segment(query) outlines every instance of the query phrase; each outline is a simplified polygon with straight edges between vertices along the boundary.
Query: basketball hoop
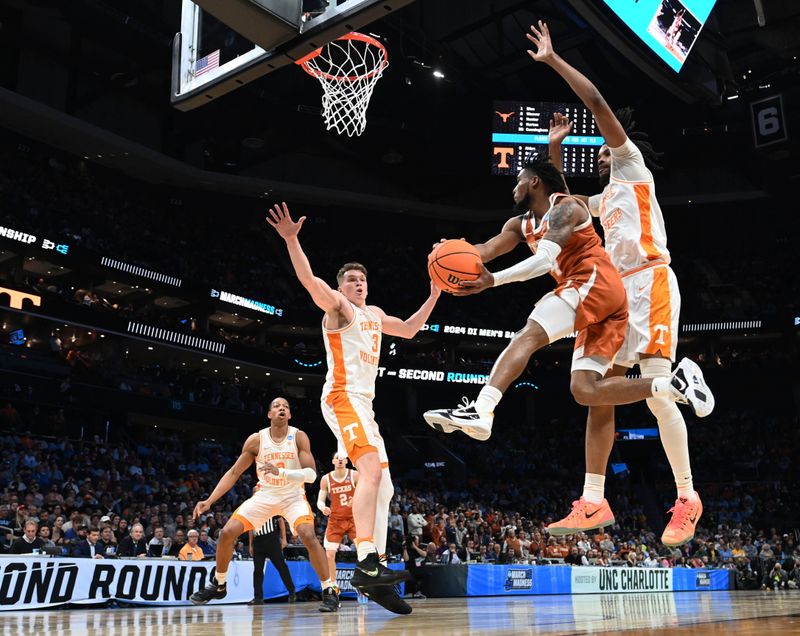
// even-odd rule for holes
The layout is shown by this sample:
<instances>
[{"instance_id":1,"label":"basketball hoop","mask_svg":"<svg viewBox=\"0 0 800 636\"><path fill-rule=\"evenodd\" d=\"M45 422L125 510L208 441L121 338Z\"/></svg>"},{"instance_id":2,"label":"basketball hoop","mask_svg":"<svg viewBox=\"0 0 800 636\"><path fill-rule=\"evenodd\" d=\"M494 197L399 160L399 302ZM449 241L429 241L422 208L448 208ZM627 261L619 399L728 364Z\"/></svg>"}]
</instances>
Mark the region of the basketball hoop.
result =
<instances>
[{"instance_id":1,"label":"basketball hoop","mask_svg":"<svg viewBox=\"0 0 800 636\"><path fill-rule=\"evenodd\" d=\"M295 62L309 74L318 79L323 89L322 110L327 129L335 129L337 133L351 136L363 134L366 124L366 111L375 85L388 65L388 56L383 44L371 36L352 31L323 46Z\"/></svg>"}]
</instances>

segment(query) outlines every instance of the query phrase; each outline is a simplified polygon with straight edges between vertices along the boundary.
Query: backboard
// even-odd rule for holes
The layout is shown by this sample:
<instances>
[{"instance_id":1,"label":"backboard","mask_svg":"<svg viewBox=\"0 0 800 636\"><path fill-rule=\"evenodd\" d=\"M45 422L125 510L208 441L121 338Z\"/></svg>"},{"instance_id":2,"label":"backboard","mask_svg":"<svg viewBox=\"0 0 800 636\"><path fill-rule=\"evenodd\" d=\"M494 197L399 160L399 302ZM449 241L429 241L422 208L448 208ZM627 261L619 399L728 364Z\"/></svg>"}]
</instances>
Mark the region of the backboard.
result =
<instances>
[{"instance_id":1,"label":"backboard","mask_svg":"<svg viewBox=\"0 0 800 636\"><path fill-rule=\"evenodd\" d=\"M293 63L325 44L345 34L362 28L413 2L415 0L329 0L328 6L319 14L304 20L301 14L301 0L182 0L180 30L173 39L171 103L177 108L184 111L191 110L277 69Z\"/></svg>"}]
</instances>

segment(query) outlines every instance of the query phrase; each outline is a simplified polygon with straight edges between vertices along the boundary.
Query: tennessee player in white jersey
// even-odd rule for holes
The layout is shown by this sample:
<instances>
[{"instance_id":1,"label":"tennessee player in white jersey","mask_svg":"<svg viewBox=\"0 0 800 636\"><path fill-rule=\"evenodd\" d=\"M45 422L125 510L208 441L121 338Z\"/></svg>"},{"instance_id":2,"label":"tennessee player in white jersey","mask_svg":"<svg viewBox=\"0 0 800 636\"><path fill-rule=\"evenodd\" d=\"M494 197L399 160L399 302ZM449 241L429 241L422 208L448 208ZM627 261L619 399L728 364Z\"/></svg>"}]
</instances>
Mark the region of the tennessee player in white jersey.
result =
<instances>
[{"instance_id":1,"label":"tennessee player in white jersey","mask_svg":"<svg viewBox=\"0 0 800 636\"><path fill-rule=\"evenodd\" d=\"M324 313L322 328L328 367L321 398L322 413L338 442L339 451L350 458L358 471L359 479L352 503L353 515L356 527L358 560L351 584L387 609L399 613L411 613L411 608L396 594L393 585L408 578L407 572L388 569L379 559L379 552L385 552L389 507L394 491L389 471L386 451L372 407L379 361L382 334L412 339L428 319L441 293L432 282L428 297L414 314L405 320L388 314L379 307L365 303L368 290L366 268L358 263L345 263L336 275L338 288L334 289L314 273L297 237L306 217L293 221L285 203L270 210L267 221L285 241L296 275L315 303Z\"/></svg>"},{"instance_id":2,"label":"tennessee player in white jersey","mask_svg":"<svg viewBox=\"0 0 800 636\"><path fill-rule=\"evenodd\" d=\"M603 226L605 249L622 277L628 298L629 319L625 340L607 376L620 376L637 363L644 378L670 377L676 357L680 296L677 280L671 268L664 219L656 196L654 180L641 150L629 136L626 125L648 154L654 154L644 135L632 132L631 111L623 111L624 126L591 82L554 52L547 26L539 21L539 28L532 27L527 37L537 49L529 53L534 60L547 64L562 76L594 116L605 142L598 155L598 170L605 187L600 195L582 198ZM686 426L681 412L673 401L660 397L651 397L645 402L658 421L661 439L675 477L678 493L671 519L661 538L666 546L679 546L693 538L696 525L702 513L702 504L692 482ZM589 409L586 438L586 471L583 495L568 517L550 525L556 529L580 528L588 510L611 510L604 496L605 475L615 433L614 406L593 406ZM688 381L696 399L689 402L697 415L703 417L713 410L714 398L704 381L699 366L684 358L675 371L679 381ZM563 123L557 134L551 134L551 159L561 168L559 145L569 131L569 122L558 116L554 124Z\"/></svg>"},{"instance_id":3,"label":"tennessee player in white jersey","mask_svg":"<svg viewBox=\"0 0 800 636\"><path fill-rule=\"evenodd\" d=\"M292 527L307 549L312 566L320 579L323 593L320 611L335 612L340 606L334 574L330 576L326 555L315 534L314 516L305 495L305 483L313 483L316 479L315 463L311 452L308 434L288 424L291 414L288 401L280 396L271 401L267 415L271 425L251 435L246 440L239 458L220 480L208 498L197 503L193 516L197 518L230 490L244 472L255 462L258 482L251 497L239 506L225 525L219 537L216 554L216 574L207 587L193 594L190 599L195 605L226 597L227 570L233 553L234 543L242 533L259 528L275 515L281 515Z\"/></svg>"}]
</instances>

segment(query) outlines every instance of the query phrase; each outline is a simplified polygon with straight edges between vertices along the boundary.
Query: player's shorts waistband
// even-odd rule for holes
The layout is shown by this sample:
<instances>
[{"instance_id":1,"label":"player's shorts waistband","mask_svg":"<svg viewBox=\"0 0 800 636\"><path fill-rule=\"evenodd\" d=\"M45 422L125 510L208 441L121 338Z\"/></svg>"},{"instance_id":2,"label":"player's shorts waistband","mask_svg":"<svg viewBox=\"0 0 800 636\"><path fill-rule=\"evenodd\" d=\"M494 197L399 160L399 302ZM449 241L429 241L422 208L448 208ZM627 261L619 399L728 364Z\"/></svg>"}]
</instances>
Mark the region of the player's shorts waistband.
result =
<instances>
[{"instance_id":1,"label":"player's shorts waistband","mask_svg":"<svg viewBox=\"0 0 800 636\"><path fill-rule=\"evenodd\" d=\"M668 266L669 264L666 260L662 259L656 259L645 264L631 269L624 272L620 274L622 278L625 278L640 272L647 269L664 266Z\"/></svg>"}]
</instances>

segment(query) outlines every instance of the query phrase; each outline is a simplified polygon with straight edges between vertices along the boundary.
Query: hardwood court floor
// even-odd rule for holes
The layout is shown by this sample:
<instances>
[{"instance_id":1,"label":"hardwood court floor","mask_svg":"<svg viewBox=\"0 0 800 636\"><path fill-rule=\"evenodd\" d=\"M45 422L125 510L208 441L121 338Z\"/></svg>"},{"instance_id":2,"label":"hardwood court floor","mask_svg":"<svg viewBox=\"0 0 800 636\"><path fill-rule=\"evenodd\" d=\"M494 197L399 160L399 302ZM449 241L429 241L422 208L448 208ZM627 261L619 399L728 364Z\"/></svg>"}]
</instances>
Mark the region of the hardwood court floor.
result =
<instances>
[{"instance_id":1,"label":"hardwood court floor","mask_svg":"<svg viewBox=\"0 0 800 636\"><path fill-rule=\"evenodd\" d=\"M741 592L665 593L602 595L490 597L466 599L437 599L413 600L414 613L407 616L396 616L371 603L365 606L346 600L338 614L318 613L316 603L268 604L258 607L239 605L190 606L111 609L57 609L0 612L0 635L36 634L46 636L129 634L140 636L289 636L315 634L323 636L379 635L404 636L436 635L615 634L678 634L682 635L715 634L726 636L776 634L800 634L800 592Z\"/></svg>"}]
</instances>

